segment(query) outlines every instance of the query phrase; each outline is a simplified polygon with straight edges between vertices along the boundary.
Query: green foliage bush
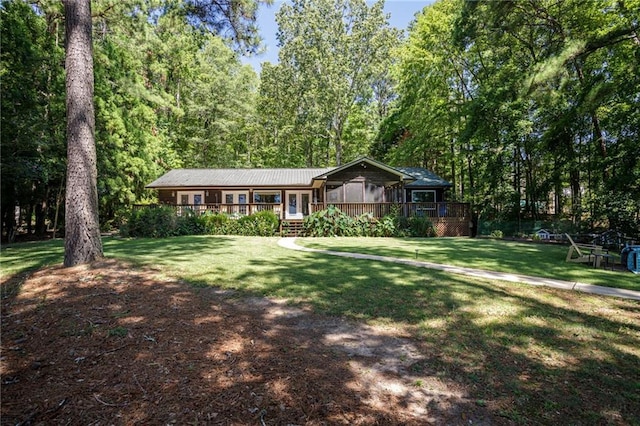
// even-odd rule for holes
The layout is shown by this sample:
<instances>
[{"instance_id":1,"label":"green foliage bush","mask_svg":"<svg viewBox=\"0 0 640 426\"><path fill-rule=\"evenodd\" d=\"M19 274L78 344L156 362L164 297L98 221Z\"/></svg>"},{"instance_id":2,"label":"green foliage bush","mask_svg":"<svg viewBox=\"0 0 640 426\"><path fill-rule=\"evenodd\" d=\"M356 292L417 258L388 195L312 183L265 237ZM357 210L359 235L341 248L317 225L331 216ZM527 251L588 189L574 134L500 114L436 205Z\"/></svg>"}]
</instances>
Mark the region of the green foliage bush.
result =
<instances>
[{"instance_id":1,"label":"green foliage bush","mask_svg":"<svg viewBox=\"0 0 640 426\"><path fill-rule=\"evenodd\" d=\"M374 236L379 237L387 237L400 236L400 230L397 219L392 215L387 215L382 218L375 223L373 230Z\"/></svg>"},{"instance_id":2,"label":"green foliage bush","mask_svg":"<svg viewBox=\"0 0 640 426\"><path fill-rule=\"evenodd\" d=\"M206 234L216 235L225 234L230 226L229 221L230 223L231 219L229 215L222 213L208 212L202 215L202 220L204 225Z\"/></svg>"},{"instance_id":3,"label":"green foliage bush","mask_svg":"<svg viewBox=\"0 0 640 426\"><path fill-rule=\"evenodd\" d=\"M499 239L503 238L503 231L499 230L495 230L491 232L490 237L494 238Z\"/></svg>"},{"instance_id":4,"label":"green foliage bush","mask_svg":"<svg viewBox=\"0 0 640 426\"><path fill-rule=\"evenodd\" d=\"M279 219L273 211L265 210L248 216L240 217L237 221L237 233L241 235L254 236L273 236L278 231L279 223Z\"/></svg>"},{"instance_id":5,"label":"green foliage bush","mask_svg":"<svg viewBox=\"0 0 640 426\"><path fill-rule=\"evenodd\" d=\"M190 210L188 210L184 215L177 218L177 227L175 235L201 235L206 233L206 228L204 222L203 217Z\"/></svg>"},{"instance_id":6,"label":"green foliage bush","mask_svg":"<svg viewBox=\"0 0 640 426\"><path fill-rule=\"evenodd\" d=\"M177 235L178 219L174 210L170 207L158 206L153 206L146 208L136 209L132 211L126 225L120 228L122 236L139 237L150 237L159 238Z\"/></svg>"},{"instance_id":7,"label":"green foliage bush","mask_svg":"<svg viewBox=\"0 0 640 426\"><path fill-rule=\"evenodd\" d=\"M408 221L408 229L411 236L416 237L431 237L435 236L435 232L433 226L431 222L428 218L421 216L411 216Z\"/></svg>"},{"instance_id":8,"label":"green foliage bush","mask_svg":"<svg viewBox=\"0 0 640 426\"><path fill-rule=\"evenodd\" d=\"M136 209L131 212L127 222L120 227L121 235L127 237L145 237L160 238L183 235L233 235L256 236L272 236L277 234L280 222L279 218L273 211L265 210L251 215L235 217L224 213L208 212L200 216L189 209L178 217L175 208L167 206L150 206L145 208ZM333 205L326 209L305 217L303 224L303 235L318 237L341 236L397 237L401 236L430 237L435 235L432 225L428 218L416 216L409 218L400 217L396 211L378 220L369 212L356 217L351 217Z\"/></svg>"},{"instance_id":9,"label":"green foliage bush","mask_svg":"<svg viewBox=\"0 0 640 426\"><path fill-rule=\"evenodd\" d=\"M331 204L327 209L316 212L304 218L303 225L304 235L318 237L343 236L351 236L355 233L354 228L354 219L349 216Z\"/></svg>"},{"instance_id":10,"label":"green foliage bush","mask_svg":"<svg viewBox=\"0 0 640 426\"><path fill-rule=\"evenodd\" d=\"M271 236L277 233L279 225L279 219L273 211L262 211L252 215L234 218L226 214L209 212L199 215L192 211L186 211L182 216L178 216L174 208L166 206L151 206L146 208L133 210L130 214L127 223L120 227L121 235L127 237L146 237L159 238L183 235L200 235L204 234L219 235Z\"/></svg>"},{"instance_id":11,"label":"green foliage bush","mask_svg":"<svg viewBox=\"0 0 640 426\"><path fill-rule=\"evenodd\" d=\"M404 218L398 215L398 211L394 211L380 219L375 218L371 213L365 213L354 218L349 216L333 205L328 208L305 217L303 224L304 235L318 237L343 236L396 237L405 236L430 237L435 235L432 224L427 218L421 217Z\"/></svg>"},{"instance_id":12,"label":"green foliage bush","mask_svg":"<svg viewBox=\"0 0 640 426\"><path fill-rule=\"evenodd\" d=\"M338 234L334 231L338 228L337 224L338 220L337 218L342 212L334 206L328 206L330 208L315 212L303 219L303 234L307 236L319 237L330 236L335 236Z\"/></svg>"}]
</instances>

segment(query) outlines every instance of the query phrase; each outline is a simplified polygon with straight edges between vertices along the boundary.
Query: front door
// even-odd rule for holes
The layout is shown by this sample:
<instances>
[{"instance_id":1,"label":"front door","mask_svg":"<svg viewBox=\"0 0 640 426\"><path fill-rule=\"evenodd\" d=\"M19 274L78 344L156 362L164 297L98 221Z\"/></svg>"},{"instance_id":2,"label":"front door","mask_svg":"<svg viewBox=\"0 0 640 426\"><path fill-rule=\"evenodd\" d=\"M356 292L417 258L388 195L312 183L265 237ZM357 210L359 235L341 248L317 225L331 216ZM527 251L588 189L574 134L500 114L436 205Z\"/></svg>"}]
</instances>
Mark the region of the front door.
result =
<instances>
[{"instance_id":1,"label":"front door","mask_svg":"<svg viewBox=\"0 0 640 426\"><path fill-rule=\"evenodd\" d=\"M309 208L311 196L311 191L287 191L287 205L286 209L285 218L289 220L301 220L305 216L309 215Z\"/></svg>"}]
</instances>

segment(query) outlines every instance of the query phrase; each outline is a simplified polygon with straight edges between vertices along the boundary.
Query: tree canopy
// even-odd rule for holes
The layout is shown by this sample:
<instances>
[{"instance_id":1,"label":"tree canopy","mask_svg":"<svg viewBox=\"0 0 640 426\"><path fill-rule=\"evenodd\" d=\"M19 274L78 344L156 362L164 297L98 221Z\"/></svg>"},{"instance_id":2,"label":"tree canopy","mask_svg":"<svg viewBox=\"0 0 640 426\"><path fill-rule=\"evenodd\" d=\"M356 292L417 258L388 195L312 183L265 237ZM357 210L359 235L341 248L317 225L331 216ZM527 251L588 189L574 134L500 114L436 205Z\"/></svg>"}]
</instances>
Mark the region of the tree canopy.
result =
<instances>
[{"instance_id":1,"label":"tree canopy","mask_svg":"<svg viewBox=\"0 0 640 426\"><path fill-rule=\"evenodd\" d=\"M379 145L389 161L397 163L419 162L434 169L455 182L457 198L474 203L476 213L487 217L510 218L525 216L538 218L548 211L594 228L598 224L637 234L640 230L640 172L638 104L640 92L638 21L640 2L594 1L544 1L506 2L441 0L423 11L417 18L401 51L398 69L398 103L379 138Z\"/></svg>"},{"instance_id":2,"label":"tree canopy","mask_svg":"<svg viewBox=\"0 0 640 426\"><path fill-rule=\"evenodd\" d=\"M277 14L279 63L263 63L260 76L239 57L259 50L256 14L261 1L154 0L92 1L96 164L99 219L103 230L116 225L130 205L155 199L144 186L169 169L180 167L291 167L338 165L364 154L400 167L418 165L429 168L455 184L448 198L472 203L476 217L506 220L548 218L567 219L584 228L609 227L640 235L640 75L639 0L493 1L440 0L423 8L404 35L390 26L381 1L347 0L294 0L282 4ZM0 75L2 79L1 158L3 238L12 238L17 231L42 234L65 222L66 150L64 63L64 15L61 3L53 0L4 0L0 7Z\"/></svg>"}]
</instances>

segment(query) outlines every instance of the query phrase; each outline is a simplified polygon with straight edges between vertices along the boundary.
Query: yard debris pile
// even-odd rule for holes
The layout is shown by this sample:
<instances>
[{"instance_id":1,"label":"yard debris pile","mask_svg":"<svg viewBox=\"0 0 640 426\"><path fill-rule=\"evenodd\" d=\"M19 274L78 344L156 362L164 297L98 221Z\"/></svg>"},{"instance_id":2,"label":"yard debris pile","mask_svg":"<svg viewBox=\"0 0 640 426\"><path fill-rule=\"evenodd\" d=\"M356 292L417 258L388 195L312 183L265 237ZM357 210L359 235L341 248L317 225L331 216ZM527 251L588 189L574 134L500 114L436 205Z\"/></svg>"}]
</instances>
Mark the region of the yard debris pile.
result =
<instances>
[{"instance_id":1,"label":"yard debris pile","mask_svg":"<svg viewBox=\"0 0 640 426\"><path fill-rule=\"evenodd\" d=\"M417 377L410 366L421 361L414 342L389 330L382 330L312 313L307 309L290 307L286 303L207 288L199 288L171 279L160 278L152 270L139 271L116 261L109 260L74 268L51 267L2 283L2 424L141 424L304 425L337 424L369 425L380 424L506 424L506 419L493 417L488 408L468 400L456 385L431 376Z\"/></svg>"}]
</instances>

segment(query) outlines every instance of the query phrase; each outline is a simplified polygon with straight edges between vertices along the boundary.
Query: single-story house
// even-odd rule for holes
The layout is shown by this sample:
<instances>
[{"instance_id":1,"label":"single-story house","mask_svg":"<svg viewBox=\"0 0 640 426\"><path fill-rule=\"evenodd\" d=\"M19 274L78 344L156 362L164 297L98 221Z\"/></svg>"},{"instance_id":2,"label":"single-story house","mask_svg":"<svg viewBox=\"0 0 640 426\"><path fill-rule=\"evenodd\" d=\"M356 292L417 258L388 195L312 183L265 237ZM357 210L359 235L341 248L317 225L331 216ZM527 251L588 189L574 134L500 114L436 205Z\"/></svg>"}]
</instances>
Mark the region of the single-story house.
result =
<instances>
[{"instance_id":1,"label":"single-story house","mask_svg":"<svg viewBox=\"0 0 640 426\"><path fill-rule=\"evenodd\" d=\"M158 190L159 203L200 211L212 211L243 215L266 209L274 211L282 220L290 222L300 221L307 215L333 205L353 216L368 213L381 217L391 212L394 206L405 216L418 215L429 216L431 220L442 219L456 220L456 230L442 234L468 235L469 208L467 203L446 203L446 192L451 187L450 183L426 169L414 167L393 167L369 158L363 157L342 166L325 168L233 169L173 169L146 187Z\"/></svg>"}]
</instances>

